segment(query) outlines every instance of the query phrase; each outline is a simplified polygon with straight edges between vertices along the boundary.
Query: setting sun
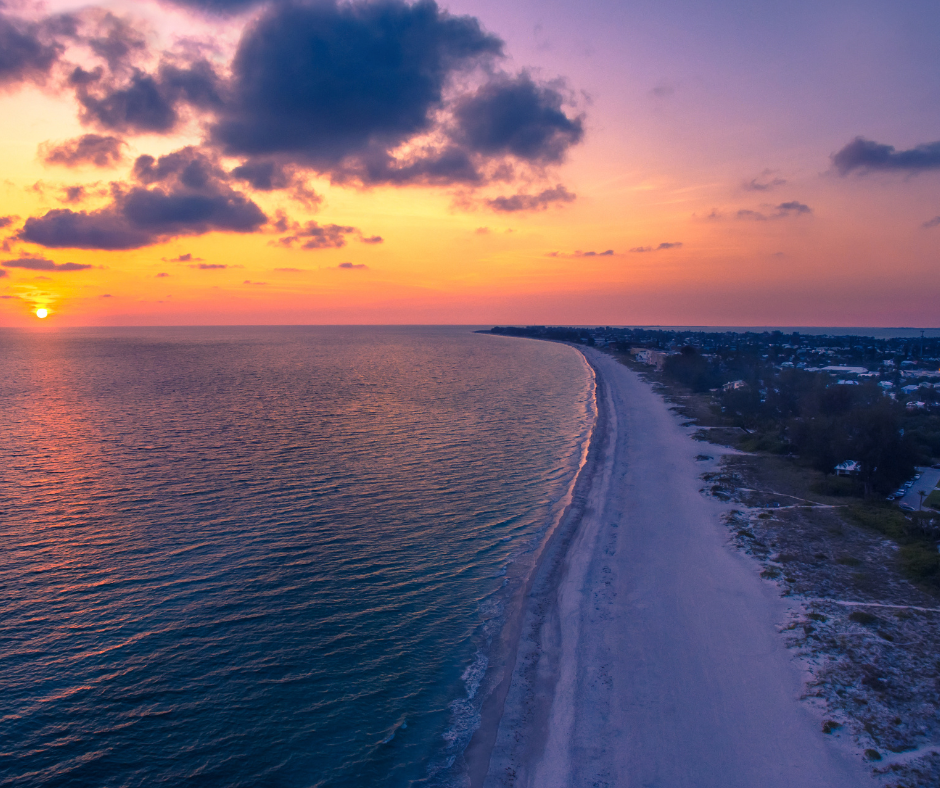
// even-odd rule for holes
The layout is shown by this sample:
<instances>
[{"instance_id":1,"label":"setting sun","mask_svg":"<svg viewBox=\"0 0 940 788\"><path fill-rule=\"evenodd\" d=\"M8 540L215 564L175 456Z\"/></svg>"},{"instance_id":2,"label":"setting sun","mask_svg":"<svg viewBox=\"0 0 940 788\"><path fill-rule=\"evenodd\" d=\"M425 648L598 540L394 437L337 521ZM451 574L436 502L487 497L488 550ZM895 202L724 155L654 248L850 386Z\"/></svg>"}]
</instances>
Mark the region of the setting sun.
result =
<instances>
[{"instance_id":1,"label":"setting sun","mask_svg":"<svg viewBox=\"0 0 940 788\"><path fill-rule=\"evenodd\" d=\"M43 308L38 308L35 313L38 318L43 319L47 317L49 313L47 309Z\"/></svg>"}]
</instances>

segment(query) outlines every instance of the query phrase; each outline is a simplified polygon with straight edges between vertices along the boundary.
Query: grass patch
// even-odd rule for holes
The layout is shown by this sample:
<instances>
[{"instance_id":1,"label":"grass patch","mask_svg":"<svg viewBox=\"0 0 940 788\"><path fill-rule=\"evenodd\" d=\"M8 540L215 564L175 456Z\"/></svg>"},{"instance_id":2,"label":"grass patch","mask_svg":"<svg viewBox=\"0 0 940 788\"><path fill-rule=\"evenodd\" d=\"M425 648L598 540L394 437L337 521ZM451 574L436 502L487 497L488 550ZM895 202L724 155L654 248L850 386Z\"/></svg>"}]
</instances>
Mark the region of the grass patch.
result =
<instances>
[{"instance_id":1,"label":"grass patch","mask_svg":"<svg viewBox=\"0 0 940 788\"><path fill-rule=\"evenodd\" d=\"M854 611L848 616L849 620L859 624L868 625L873 624L879 621L877 617L864 611Z\"/></svg>"},{"instance_id":2,"label":"grass patch","mask_svg":"<svg viewBox=\"0 0 940 788\"><path fill-rule=\"evenodd\" d=\"M836 562L841 565L853 567L861 566L862 561L854 557L850 556L844 556L838 558Z\"/></svg>"},{"instance_id":3,"label":"grass patch","mask_svg":"<svg viewBox=\"0 0 940 788\"><path fill-rule=\"evenodd\" d=\"M827 476L822 479L815 482L810 485L811 491L817 494L833 497L853 497L862 498L864 494L864 486L857 480L849 477Z\"/></svg>"},{"instance_id":4,"label":"grass patch","mask_svg":"<svg viewBox=\"0 0 940 788\"><path fill-rule=\"evenodd\" d=\"M940 568L940 554L935 546L928 542L916 541L902 546L900 550L900 559L902 568L908 576L921 581L928 580L936 577Z\"/></svg>"}]
</instances>

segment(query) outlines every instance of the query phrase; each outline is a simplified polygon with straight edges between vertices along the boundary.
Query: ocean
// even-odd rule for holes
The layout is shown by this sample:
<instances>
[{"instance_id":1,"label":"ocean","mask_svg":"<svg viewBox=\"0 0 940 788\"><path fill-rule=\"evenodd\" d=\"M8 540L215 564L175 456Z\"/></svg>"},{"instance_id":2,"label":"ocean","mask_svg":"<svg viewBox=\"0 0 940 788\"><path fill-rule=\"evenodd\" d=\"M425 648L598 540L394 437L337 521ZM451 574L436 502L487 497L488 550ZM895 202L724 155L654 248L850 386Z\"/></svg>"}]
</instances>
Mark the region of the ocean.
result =
<instances>
[{"instance_id":1,"label":"ocean","mask_svg":"<svg viewBox=\"0 0 940 788\"><path fill-rule=\"evenodd\" d=\"M477 334L464 327L255 327L247 328L149 328L0 331L0 534L3 550L0 566L0 784L7 786L464 786L463 752L476 724L492 650L512 606L508 603L561 511L581 461L593 420L592 376L579 352L563 345Z\"/></svg>"}]
</instances>

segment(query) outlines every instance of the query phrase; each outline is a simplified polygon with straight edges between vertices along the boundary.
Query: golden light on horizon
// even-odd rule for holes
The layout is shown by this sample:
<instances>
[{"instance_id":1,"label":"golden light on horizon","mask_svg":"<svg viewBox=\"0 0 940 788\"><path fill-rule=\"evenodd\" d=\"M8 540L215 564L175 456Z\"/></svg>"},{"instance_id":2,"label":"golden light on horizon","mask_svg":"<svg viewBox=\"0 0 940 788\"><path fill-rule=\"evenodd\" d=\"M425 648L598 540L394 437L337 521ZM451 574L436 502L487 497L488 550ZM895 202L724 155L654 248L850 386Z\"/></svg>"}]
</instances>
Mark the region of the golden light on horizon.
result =
<instances>
[{"instance_id":1,"label":"golden light on horizon","mask_svg":"<svg viewBox=\"0 0 940 788\"><path fill-rule=\"evenodd\" d=\"M38 308L35 312L36 317L40 319L45 319L49 313L47 309L43 308Z\"/></svg>"}]
</instances>

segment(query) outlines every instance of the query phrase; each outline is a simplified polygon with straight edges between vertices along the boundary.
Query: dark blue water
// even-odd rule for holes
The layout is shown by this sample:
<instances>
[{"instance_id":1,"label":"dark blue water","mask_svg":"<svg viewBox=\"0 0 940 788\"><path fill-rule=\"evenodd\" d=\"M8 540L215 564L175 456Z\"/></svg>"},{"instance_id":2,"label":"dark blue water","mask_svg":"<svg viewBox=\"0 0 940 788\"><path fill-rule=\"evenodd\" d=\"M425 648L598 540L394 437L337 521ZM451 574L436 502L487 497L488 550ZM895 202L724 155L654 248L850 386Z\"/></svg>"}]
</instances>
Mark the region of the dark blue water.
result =
<instances>
[{"instance_id":1,"label":"dark blue water","mask_svg":"<svg viewBox=\"0 0 940 788\"><path fill-rule=\"evenodd\" d=\"M579 354L567 346L473 334L466 329L288 328L115 329L0 333L0 540L0 784L15 786L389 786L462 784L462 750L474 728L490 642L504 619L507 575L520 574L557 512L578 464L592 413L590 376Z\"/></svg>"}]
</instances>

